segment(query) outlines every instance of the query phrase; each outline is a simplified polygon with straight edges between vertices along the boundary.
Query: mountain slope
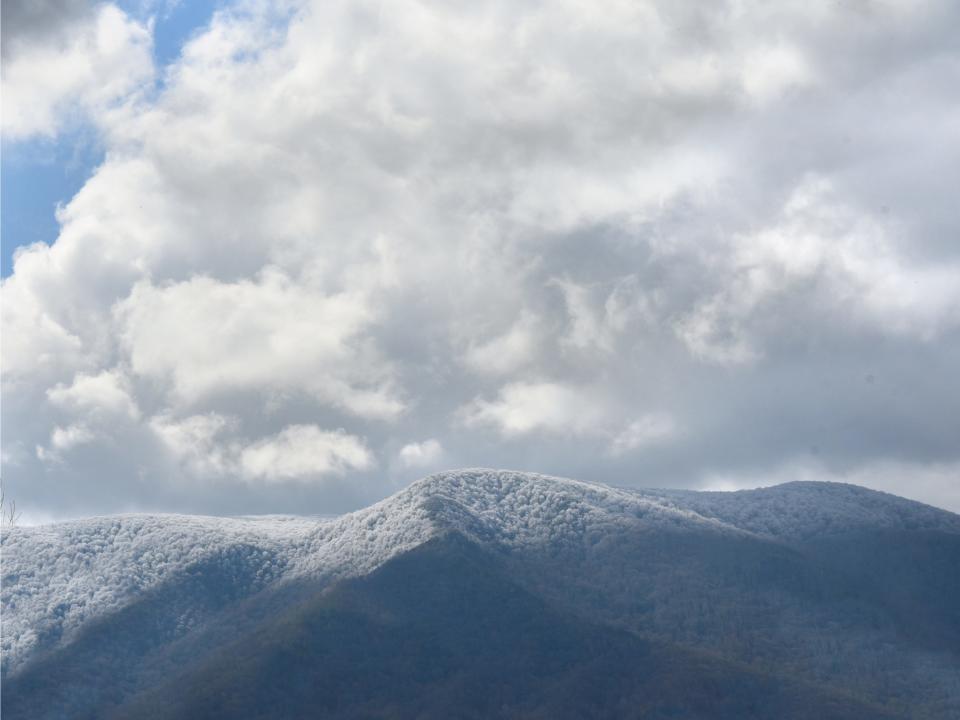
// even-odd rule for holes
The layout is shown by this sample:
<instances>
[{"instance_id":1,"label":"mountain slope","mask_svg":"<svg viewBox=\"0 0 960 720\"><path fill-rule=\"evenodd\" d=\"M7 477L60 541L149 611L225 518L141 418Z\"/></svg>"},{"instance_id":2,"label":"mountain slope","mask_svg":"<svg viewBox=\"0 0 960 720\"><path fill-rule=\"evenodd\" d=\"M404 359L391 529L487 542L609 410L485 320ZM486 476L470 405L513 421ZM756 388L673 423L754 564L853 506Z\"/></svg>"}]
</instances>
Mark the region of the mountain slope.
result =
<instances>
[{"instance_id":1,"label":"mountain slope","mask_svg":"<svg viewBox=\"0 0 960 720\"><path fill-rule=\"evenodd\" d=\"M644 641L631 634L591 624L558 613L510 580L499 558L452 532L395 558L365 578L348 581L301 604L246 637L111 714L109 718L148 720L183 718L272 718L280 707L297 717L307 709L325 718L381 717L654 718L816 718L820 720L895 717L873 706L798 683L775 678L711 657Z\"/></svg>"},{"instance_id":2,"label":"mountain slope","mask_svg":"<svg viewBox=\"0 0 960 720\"><path fill-rule=\"evenodd\" d=\"M524 474L489 471L469 471L431 476L372 507L331 520L287 517L251 518L217 518L134 515L98 518L34 528L11 528L4 536L4 671L15 668L29 655L69 640L83 624L123 607L129 600L157 587L197 565L225 556L241 557L251 575L251 592L266 583L306 575L336 578L367 573L396 554L420 544L443 529L455 529L475 538L515 545L545 545L581 541L585 532L602 533L642 521L648 525L683 523L722 527L717 523L648 497L574 481Z\"/></svg>"},{"instance_id":3,"label":"mountain slope","mask_svg":"<svg viewBox=\"0 0 960 720\"><path fill-rule=\"evenodd\" d=\"M497 579L486 593L513 586L548 609L560 635L576 623L653 644L674 657L710 657L720 664L709 672L797 677L808 695L835 699L836 689L911 717L948 718L960 712L960 516L896 497L840 484L800 483L741 493L627 490L530 474L474 469L431 476L370 508L331 520L308 518L217 519L176 516L126 516L7 531L3 539L3 710L11 717L77 717L144 696L190 666L194 674L242 637L253 641L293 608L332 602L360 579L400 563L431 563L414 551L453 533L495 563ZM424 588L444 586L443 575L425 570ZM438 598L425 588L421 604L439 614ZM407 628L426 643L429 624Z\"/></svg>"}]
</instances>

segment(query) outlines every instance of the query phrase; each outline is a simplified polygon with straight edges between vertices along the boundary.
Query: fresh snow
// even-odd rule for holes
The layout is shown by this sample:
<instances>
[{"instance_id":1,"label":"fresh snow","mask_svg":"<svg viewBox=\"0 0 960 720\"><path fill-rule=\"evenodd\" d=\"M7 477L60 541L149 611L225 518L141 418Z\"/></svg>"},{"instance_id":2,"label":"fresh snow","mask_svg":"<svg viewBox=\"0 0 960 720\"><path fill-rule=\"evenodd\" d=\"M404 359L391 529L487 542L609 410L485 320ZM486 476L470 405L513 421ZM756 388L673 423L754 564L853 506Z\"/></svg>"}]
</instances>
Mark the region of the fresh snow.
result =
<instances>
[{"instance_id":1,"label":"fresh snow","mask_svg":"<svg viewBox=\"0 0 960 720\"><path fill-rule=\"evenodd\" d=\"M886 493L844 483L804 481L787 483L757 490L713 491L663 490L658 493L686 509L765 537L783 540L801 540L815 536L861 529L908 530L939 530L949 532L960 532L960 515Z\"/></svg>"},{"instance_id":2,"label":"fresh snow","mask_svg":"<svg viewBox=\"0 0 960 720\"><path fill-rule=\"evenodd\" d=\"M822 483L793 483L766 489L730 493L663 490L630 490L534 474L479 469L435 474L368 508L333 519L283 516L228 518L170 515L128 515L94 518L45 526L4 529L2 541L2 653L5 673L17 669L42 643L67 643L86 622L120 609L144 593L203 561L228 552L240 552L255 568L259 587L307 575L331 579L365 574L393 557L445 531L456 530L479 541L509 548L590 544L613 532L671 529L762 536L789 540L835 529L857 527L960 530L960 516L892 496L852 486Z\"/></svg>"}]
</instances>

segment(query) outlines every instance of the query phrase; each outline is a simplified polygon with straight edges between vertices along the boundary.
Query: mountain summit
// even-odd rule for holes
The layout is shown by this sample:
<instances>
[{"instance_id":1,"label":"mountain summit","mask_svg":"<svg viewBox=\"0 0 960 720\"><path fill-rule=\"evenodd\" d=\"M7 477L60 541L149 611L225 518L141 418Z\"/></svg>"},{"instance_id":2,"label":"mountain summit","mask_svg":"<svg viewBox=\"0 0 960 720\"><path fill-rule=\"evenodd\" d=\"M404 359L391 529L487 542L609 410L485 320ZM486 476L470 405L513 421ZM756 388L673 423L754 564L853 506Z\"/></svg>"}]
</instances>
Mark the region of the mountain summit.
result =
<instances>
[{"instance_id":1,"label":"mountain summit","mask_svg":"<svg viewBox=\"0 0 960 720\"><path fill-rule=\"evenodd\" d=\"M306 712L327 717L880 717L949 718L960 714L960 515L854 486L831 483L796 483L733 493L627 489L527 473L474 469L432 475L366 509L333 519L296 517L216 518L169 515L127 515L5 530L3 540L3 710L6 717L302 717Z\"/></svg>"}]
</instances>

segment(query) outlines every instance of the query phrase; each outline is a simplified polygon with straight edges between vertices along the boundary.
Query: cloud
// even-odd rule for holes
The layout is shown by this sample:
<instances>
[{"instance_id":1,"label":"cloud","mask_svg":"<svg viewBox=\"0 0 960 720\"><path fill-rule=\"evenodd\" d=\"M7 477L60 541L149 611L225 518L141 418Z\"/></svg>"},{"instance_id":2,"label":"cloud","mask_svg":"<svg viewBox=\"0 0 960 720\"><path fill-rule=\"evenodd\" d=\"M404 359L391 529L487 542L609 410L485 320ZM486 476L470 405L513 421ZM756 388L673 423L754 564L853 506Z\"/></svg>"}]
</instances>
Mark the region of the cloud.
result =
<instances>
[{"instance_id":1,"label":"cloud","mask_svg":"<svg viewBox=\"0 0 960 720\"><path fill-rule=\"evenodd\" d=\"M59 427L55 427L51 435L50 445L54 452L61 451L66 451L72 448L93 441L95 436L89 429L82 425L72 425L65 428ZM38 447L38 454L42 458L47 452L43 449Z\"/></svg>"},{"instance_id":2,"label":"cloud","mask_svg":"<svg viewBox=\"0 0 960 720\"><path fill-rule=\"evenodd\" d=\"M40 3L28 11L26 3L12 2L10 10L4 2L4 58L2 76L4 104L2 131L5 140L22 140L37 136L52 138L65 123L78 116L98 118L110 114L118 104L128 101L132 92L150 82L153 76L151 29L133 19L113 4L104 4L93 10L82 7L85 3L56 2ZM11 30L6 27L11 22L15 25Z\"/></svg>"},{"instance_id":3,"label":"cloud","mask_svg":"<svg viewBox=\"0 0 960 720\"><path fill-rule=\"evenodd\" d=\"M520 435L539 430L563 434L590 433L602 417L602 410L598 407L589 390L570 387L555 382L517 382L503 386L493 401L477 398L460 410L463 420L468 426L487 426L497 429L506 437Z\"/></svg>"},{"instance_id":4,"label":"cloud","mask_svg":"<svg viewBox=\"0 0 960 720\"><path fill-rule=\"evenodd\" d=\"M69 386L60 384L47 391L47 397L52 405L76 414L93 415L105 415L130 420L137 420L140 414L135 402L130 393L129 382L123 374L116 370L102 372L96 375L78 374Z\"/></svg>"},{"instance_id":5,"label":"cloud","mask_svg":"<svg viewBox=\"0 0 960 720\"><path fill-rule=\"evenodd\" d=\"M458 4L301 1L285 9L253 2L224 8L190 40L153 89L149 29L110 5L72 14L53 35L25 30L4 61L5 139L55 133L76 112L87 116L107 154L81 190L59 209L57 242L21 248L3 288L4 476L23 507L39 515L143 508L219 512L347 509L378 498L429 464L514 467L627 484L694 486L711 477L771 478L796 457L814 458L826 475L862 478L877 468L952 468L960 458L953 426L960 411L960 258L954 189L958 186L956 4L931 0L920 13L901 4L620 2ZM911 493L890 470L875 483Z\"/></svg>"},{"instance_id":6,"label":"cloud","mask_svg":"<svg viewBox=\"0 0 960 720\"><path fill-rule=\"evenodd\" d=\"M610 447L610 452L617 455L660 443L672 438L677 434L677 429L672 418L661 414L651 413L629 423L627 427L613 438Z\"/></svg>"},{"instance_id":7,"label":"cloud","mask_svg":"<svg viewBox=\"0 0 960 720\"><path fill-rule=\"evenodd\" d=\"M350 471L367 470L376 466L376 461L362 440L341 430L327 431L315 425L289 425L276 434L247 443L235 436L239 426L235 418L210 413L177 420L166 417L154 418L152 428L176 461L187 468L193 475L209 481L229 482L235 480L273 482L318 480L332 476L339 477Z\"/></svg>"},{"instance_id":8,"label":"cloud","mask_svg":"<svg viewBox=\"0 0 960 720\"><path fill-rule=\"evenodd\" d=\"M249 390L305 393L362 417L394 419L403 411L403 403L390 386L390 368L370 344L357 339L374 318L370 304L361 293L346 291L328 295L293 281L278 270L267 269L254 281L223 283L204 276L161 288L142 282L114 310L134 374L169 383L172 395L180 403L191 407L210 395Z\"/></svg>"},{"instance_id":9,"label":"cloud","mask_svg":"<svg viewBox=\"0 0 960 720\"><path fill-rule=\"evenodd\" d=\"M246 477L271 481L290 479L305 479L330 475L342 475L348 471L369 469L376 464L373 457L361 440L342 431L325 431L315 426L305 425L294 425L286 428L275 436L263 439L243 449L240 458L241 470Z\"/></svg>"},{"instance_id":10,"label":"cloud","mask_svg":"<svg viewBox=\"0 0 960 720\"><path fill-rule=\"evenodd\" d=\"M93 13L94 5L87 0L9 0L2 5L0 28L2 32L2 50L4 61L23 44L35 44L39 42L48 42L52 39L66 33L68 28L80 19Z\"/></svg>"},{"instance_id":11,"label":"cloud","mask_svg":"<svg viewBox=\"0 0 960 720\"><path fill-rule=\"evenodd\" d=\"M812 83L813 79L809 64L797 48L784 45L775 45L766 47L759 47L749 53L745 60L742 75L743 88L750 97L761 103L768 102L788 91Z\"/></svg>"},{"instance_id":12,"label":"cloud","mask_svg":"<svg viewBox=\"0 0 960 720\"><path fill-rule=\"evenodd\" d=\"M762 342L774 332L775 320L768 317L771 311L783 313L783 301L805 296L811 303L821 303L826 317L818 324L829 327L829 314L842 302L845 314L841 325L884 334L907 334L921 339L941 336L960 328L960 265L956 259L922 262L909 259L909 250L898 241L899 228L877 216L843 205L828 180L807 176L792 192L774 223L755 232L734 236L719 268L729 278L715 294L706 297L675 325L676 332L693 354L705 360L725 364L753 363L763 352Z\"/></svg>"},{"instance_id":13,"label":"cloud","mask_svg":"<svg viewBox=\"0 0 960 720\"><path fill-rule=\"evenodd\" d=\"M479 342L474 341L463 355L464 363L473 371L481 374L498 375L506 375L517 371L533 361L537 346L537 321L532 315L525 313L503 333Z\"/></svg>"},{"instance_id":14,"label":"cloud","mask_svg":"<svg viewBox=\"0 0 960 720\"><path fill-rule=\"evenodd\" d=\"M398 459L401 465L406 468L425 468L435 466L443 456L443 447L437 439L429 439L424 441L405 444L398 453Z\"/></svg>"},{"instance_id":15,"label":"cloud","mask_svg":"<svg viewBox=\"0 0 960 720\"><path fill-rule=\"evenodd\" d=\"M61 383L46 391L46 400L52 411L52 415L69 424L55 426L46 445L40 444L36 445L36 457L45 463L65 461L65 454L78 447L113 437L118 426L122 427L140 421L140 412L132 395L129 381L123 373L115 369L101 372L95 375L78 373L70 384Z\"/></svg>"},{"instance_id":16,"label":"cloud","mask_svg":"<svg viewBox=\"0 0 960 720\"><path fill-rule=\"evenodd\" d=\"M567 312L567 329L560 339L563 349L588 353L609 353L614 352L628 331L636 329L636 325L654 319L648 301L636 275L626 275L604 283L580 284L569 279L555 279L551 282L560 290Z\"/></svg>"},{"instance_id":17,"label":"cloud","mask_svg":"<svg viewBox=\"0 0 960 720\"><path fill-rule=\"evenodd\" d=\"M226 431L237 431L237 419L213 412L200 415L194 415L179 419L163 414L153 417L150 422L150 428L156 435L175 463L186 469L193 477L209 480L231 475L239 476L239 454L243 451L239 442L222 442L221 435Z\"/></svg>"}]
</instances>

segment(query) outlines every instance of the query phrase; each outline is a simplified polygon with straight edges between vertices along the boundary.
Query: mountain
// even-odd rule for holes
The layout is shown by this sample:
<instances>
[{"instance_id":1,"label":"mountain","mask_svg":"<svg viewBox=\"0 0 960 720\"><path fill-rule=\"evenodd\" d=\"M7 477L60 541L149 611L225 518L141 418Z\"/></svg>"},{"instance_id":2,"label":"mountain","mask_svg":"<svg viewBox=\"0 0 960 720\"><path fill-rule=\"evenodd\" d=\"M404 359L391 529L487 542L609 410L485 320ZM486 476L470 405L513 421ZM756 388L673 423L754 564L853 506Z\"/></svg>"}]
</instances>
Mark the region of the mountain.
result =
<instances>
[{"instance_id":1,"label":"mountain","mask_svg":"<svg viewBox=\"0 0 960 720\"><path fill-rule=\"evenodd\" d=\"M468 470L430 476L372 507L334 519L294 517L226 518L131 515L4 531L2 592L3 710L5 718L135 718L385 717L960 718L960 515L863 488L831 483L797 483L734 493L623 489L526 473Z\"/></svg>"}]
</instances>

